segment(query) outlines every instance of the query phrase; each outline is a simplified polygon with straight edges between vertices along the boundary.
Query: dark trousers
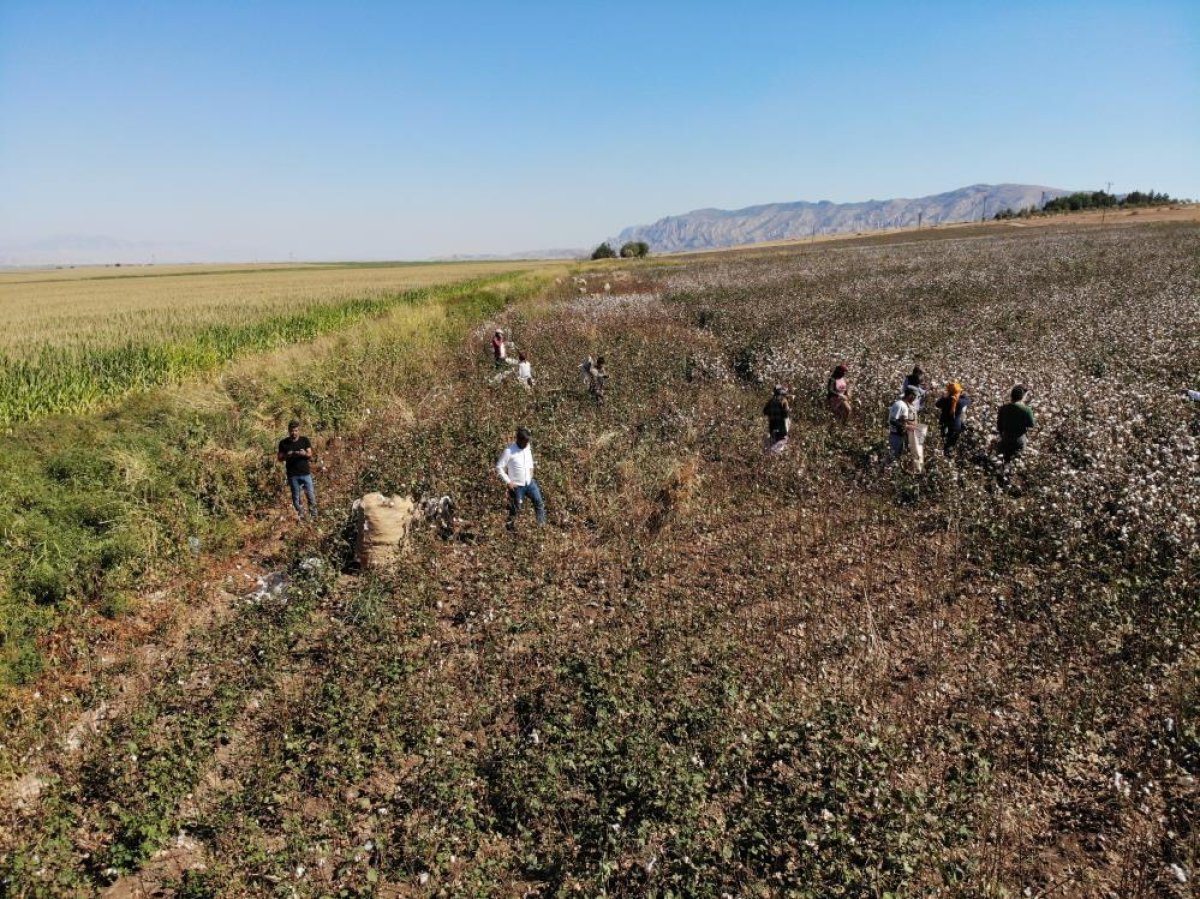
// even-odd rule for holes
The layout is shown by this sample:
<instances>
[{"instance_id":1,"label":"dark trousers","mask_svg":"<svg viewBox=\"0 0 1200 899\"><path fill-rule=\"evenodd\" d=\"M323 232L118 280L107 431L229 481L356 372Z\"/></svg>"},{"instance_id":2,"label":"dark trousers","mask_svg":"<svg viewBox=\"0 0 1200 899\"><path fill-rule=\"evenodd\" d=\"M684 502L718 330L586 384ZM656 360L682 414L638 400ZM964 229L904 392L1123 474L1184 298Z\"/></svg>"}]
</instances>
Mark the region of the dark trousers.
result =
<instances>
[{"instance_id":1,"label":"dark trousers","mask_svg":"<svg viewBox=\"0 0 1200 899\"><path fill-rule=\"evenodd\" d=\"M1010 461L1024 449L1026 445L1026 437L1023 435L1016 438L1001 436L998 447L999 451L1005 462Z\"/></svg>"},{"instance_id":2,"label":"dark trousers","mask_svg":"<svg viewBox=\"0 0 1200 899\"><path fill-rule=\"evenodd\" d=\"M949 456L954 446L958 441L964 429L960 428L956 429L943 426L942 430L942 434L944 445L944 453Z\"/></svg>"}]
</instances>

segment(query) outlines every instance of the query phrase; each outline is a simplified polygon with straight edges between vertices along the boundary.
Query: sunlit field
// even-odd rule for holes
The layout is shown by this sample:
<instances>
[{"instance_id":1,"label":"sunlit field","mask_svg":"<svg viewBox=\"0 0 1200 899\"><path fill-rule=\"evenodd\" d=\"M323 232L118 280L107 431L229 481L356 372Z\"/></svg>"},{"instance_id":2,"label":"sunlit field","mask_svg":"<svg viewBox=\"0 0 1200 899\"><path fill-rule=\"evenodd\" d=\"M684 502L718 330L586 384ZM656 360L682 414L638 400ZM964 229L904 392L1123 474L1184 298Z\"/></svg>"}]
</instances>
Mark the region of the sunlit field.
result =
<instances>
[{"instance_id":1,"label":"sunlit field","mask_svg":"<svg viewBox=\"0 0 1200 899\"><path fill-rule=\"evenodd\" d=\"M45 716L9 715L10 824L0 824L0 875L17 896L138 888L182 895L821 897L1189 897L1200 854L1200 405L1185 398L1200 372L1200 226L1171 224L1015 231L611 263L545 283L540 303L519 292L472 299L476 316L402 379L396 339L358 337L313 383L356 413L319 418L324 522L289 528L278 482L200 479L208 507L258 504L273 533L220 566L201 556L188 587L163 602L213 610L168 652L132 654L119 640L121 615L52 656L42 682L76 680ZM451 494L457 506L455 538L420 529L395 572L359 572L350 560L347 526L351 501L371 490L421 497ZM937 387L958 380L974 400L960 444L946 456L933 418L923 474L889 459L885 413L915 361ZM529 509L509 533L493 463L519 423L530 427L550 523L536 530ZM1028 384L1038 421L1024 454L1006 465L992 447L996 409L1014 383ZM500 325L531 358L538 385L527 392L493 366L487 336ZM793 389L793 432L781 453L766 453L762 406L776 381ZM843 425L825 409L824 382L835 363L847 364L856 413ZM581 386L579 362L604 353L611 375L603 404ZM273 570L291 579L278 593L253 592L254 577ZM369 416L355 401L363 385L375 385ZM120 656L120 679L93 658Z\"/></svg>"},{"instance_id":2,"label":"sunlit field","mask_svg":"<svg viewBox=\"0 0 1200 899\"><path fill-rule=\"evenodd\" d=\"M241 353L266 351L309 339L389 308L409 292L426 287L537 267L536 263L458 263L444 264L279 267L274 269L182 267L130 269L118 268L7 272L0 276L0 427L52 414L87 410L130 390L177 381L197 372L212 369Z\"/></svg>"}]
</instances>

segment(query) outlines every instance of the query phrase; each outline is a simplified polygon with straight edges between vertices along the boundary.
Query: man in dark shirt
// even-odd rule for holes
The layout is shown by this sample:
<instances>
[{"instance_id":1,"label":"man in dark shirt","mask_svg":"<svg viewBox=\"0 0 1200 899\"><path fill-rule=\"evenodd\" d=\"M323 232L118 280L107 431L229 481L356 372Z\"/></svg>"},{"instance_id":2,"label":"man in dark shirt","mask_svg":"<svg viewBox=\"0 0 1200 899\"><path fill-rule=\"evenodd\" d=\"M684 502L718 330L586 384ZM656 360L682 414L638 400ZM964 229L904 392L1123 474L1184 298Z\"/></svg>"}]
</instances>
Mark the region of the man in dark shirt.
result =
<instances>
[{"instance_id":1,"label":"man in dark shirt","mask_svg":"<svg viewBox=\"0 0 1200 899\"><path fill-rule=\"evenodd\" d=\"M1036 419L1031 409L1023 401L1027 394L1026 387L1017 384L1011 391L1011 402L1000 406L997 417L997 430L999 434L999 450L1006 463L1010 461L1023 450L1026 444L1026 433L1036 425Z\"/></svg>"},{"instance_id":2,"label":"man in dark shirt","mask_svg":"<svg viewBox=\"0 0 1200 899\"><path fill-rule=\"evenodd\" d=\"M277 460L284 463L293 506L299 518L303 519L304 514L301 502L301 490L307 498L309 518L317 517L317 509L314 486L311 471L312 446L308 438L300 435L300 422L293 420L288 424L288 437L278 443Z\"/></svg>"}]
</instances>

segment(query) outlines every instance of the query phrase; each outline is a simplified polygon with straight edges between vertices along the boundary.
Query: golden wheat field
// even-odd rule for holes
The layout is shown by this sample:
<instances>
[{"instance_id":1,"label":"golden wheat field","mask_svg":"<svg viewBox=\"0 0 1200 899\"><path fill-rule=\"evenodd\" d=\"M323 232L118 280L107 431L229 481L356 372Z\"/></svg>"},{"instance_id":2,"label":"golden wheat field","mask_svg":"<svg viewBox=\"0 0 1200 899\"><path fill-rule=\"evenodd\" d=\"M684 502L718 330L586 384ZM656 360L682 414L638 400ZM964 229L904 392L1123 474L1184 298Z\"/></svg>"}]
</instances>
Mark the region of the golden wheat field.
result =
<instances>
[{"instance_id":1,"label":"golden wheat field","mask_svg":"<svg viewBox=\"0 0 1200 899\"><path fill-rule=\"evenodd\" d=\"M0 352L10 359L35 357L46 345L99 347L173 339L211 325L236 326L355 299L379 296L537 266L529 262L440 263L349 266L174 266L137 268L82 268L0 273Z\"/></svg>"},{"instance_id":2,"label":"golden wheat field","mask_svg":"<svg viewBox=\"0 0 1200 899\"><path fill-rule=\"evenodd\" d=\"M151 267L120 275L118 268L9 273L0 277L0 427L7 428L50 415L86 412L133 391L179 382L198 373L213 371L237 357L303 343L418 299L421 292L438 285L476 283L485 278L544 268L549 262L472 262L462 263L329 265L264 268L174 267L161 272Z\"/></svg>"}]
</instances>

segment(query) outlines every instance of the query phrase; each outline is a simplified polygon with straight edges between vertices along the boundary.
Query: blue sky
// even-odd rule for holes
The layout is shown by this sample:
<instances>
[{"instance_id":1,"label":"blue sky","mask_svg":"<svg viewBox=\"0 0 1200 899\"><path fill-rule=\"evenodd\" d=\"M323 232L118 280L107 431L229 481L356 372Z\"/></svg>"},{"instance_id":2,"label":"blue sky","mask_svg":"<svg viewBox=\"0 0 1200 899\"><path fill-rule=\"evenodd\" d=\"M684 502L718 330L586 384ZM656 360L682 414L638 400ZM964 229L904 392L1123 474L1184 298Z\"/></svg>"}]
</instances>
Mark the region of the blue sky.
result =
<instances>
[{"instance_id":1,"label":"blue sky","mask_svg":"<svg viewBox=\"0 0 1200 899\"><path fill-rule=\"evenodd\" d=\"M205 258L417 258L444 254L590 246L623 227L706 206L731 208L772 201L922 196L980 182L1023 182L1068 188L1156 189L1200 199L1200 4L1179 2L711 3L509 3L0 2L0 245L74 233L187 246Z\"/></svg>"}]
</instances>

